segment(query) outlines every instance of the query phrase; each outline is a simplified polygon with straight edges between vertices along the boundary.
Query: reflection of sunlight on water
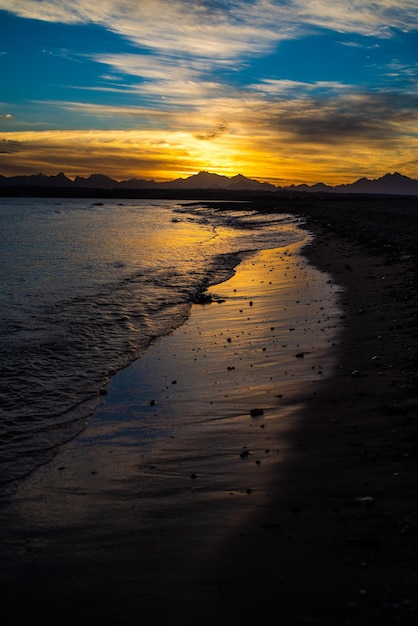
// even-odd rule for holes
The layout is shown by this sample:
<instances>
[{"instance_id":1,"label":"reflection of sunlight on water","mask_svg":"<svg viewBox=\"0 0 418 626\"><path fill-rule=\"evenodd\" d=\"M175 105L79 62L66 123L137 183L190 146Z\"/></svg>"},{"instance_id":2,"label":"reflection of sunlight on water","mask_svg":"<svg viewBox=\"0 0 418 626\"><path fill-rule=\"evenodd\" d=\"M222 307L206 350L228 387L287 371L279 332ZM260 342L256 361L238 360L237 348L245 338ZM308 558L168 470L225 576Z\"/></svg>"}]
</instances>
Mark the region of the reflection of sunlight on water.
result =
<instances>
[{"instance_id":1,"label":"reflection of sunlight on water","mask_svg":"<svg viewBox=\"0 0 418 626\"><path fill-rule=\"evenodd\" d=\"M202 455L202 446L212 454L223 456L222 450L240 450L249 428L270 438L286 414L314 393L315 383L331 373L333 365L332 346L337 334L337 308L326 276L308 267L294 252L296 246L287 246L287 253L275 250L260 253L256 265L249 256L234 278L209 290L226 299L222 304L195 306L190 320L172 335L157 342L144 356L114 378L103 406L98 410L89 430L100 434L100 429L106 424L106 441L118 446L124 442L125 454L144 454L146 459L160 456L161 447L187 466L191 459ZM261 419L250 419L250 410L256 406L264 411ZM167 425L173 438L173 448L167 438ZM260 435L259 449L268 444ZM132 438L132 428L137 430L138 439ZM296 357L303 351L303 358Z\"/></svg>"},{"instance_id":2,"label":"reflection of sunlight on water","mask_svg":"<svg viewBox=\"0 0 418 626\"><path fill-rule=\"evenodd\" d=\"M258 507L264 505L272 473L280 478L281 464L291 452L287 439L288 431L295 428L303 405L315 391L315 384L331 373L333 366L333 343L338 335L336 297L326 275L311 268L296 253L299 243L280 250L268 250L247 258L231 279L209 289L226 300L220 304L195 305L190 319L169 336L157 340L141 358L112 378L103 403L82 435L66 447L48 467L39 470L21 491L21 514L33 523L69 528L82 524L94 535L113 528L124 528L145 542L150 534L160 542L168 524L173 529L191 519L198 525L211 524L212 548L228 529L240 523ZM46 478L49 486L47 506L39 505ZM264 412L254 418L249 413L255 406ZM304 358L295 357L303 350Z\"/></svg>"},{"instance_id":3,"label":"reflection of sunlight on water","mask_svg":"<svg viewBox=\"0 0 418 626\"><path fill-rule=\"evenodd\" d=\"M278 246L301 237L287 217L276 215L262 216L243 210L218 212L202 205L182 206L173 201L129 201L122 204L111 200L95 203L86 199L63 199L57 209L54 200L18 198L10 207L6 198L0 201L0 209L4 224L5 261L0 268L1 277L8 286L7 293L3 293L1 327L4 336L3 351L7 374L3 381L10 428L0 446L6 452L8 469L3 466L4 476L19 470L19 462L38 464L40 443L51 450L80 429L81 407L88 406L97 402L97 395L108 375L127 365L147 348L151 340L170 331L185 320L196 295L211 284L229 278L243 250ZM21 414L34 425L30 431L22 428Z\"/></svg>"}]
</instances>

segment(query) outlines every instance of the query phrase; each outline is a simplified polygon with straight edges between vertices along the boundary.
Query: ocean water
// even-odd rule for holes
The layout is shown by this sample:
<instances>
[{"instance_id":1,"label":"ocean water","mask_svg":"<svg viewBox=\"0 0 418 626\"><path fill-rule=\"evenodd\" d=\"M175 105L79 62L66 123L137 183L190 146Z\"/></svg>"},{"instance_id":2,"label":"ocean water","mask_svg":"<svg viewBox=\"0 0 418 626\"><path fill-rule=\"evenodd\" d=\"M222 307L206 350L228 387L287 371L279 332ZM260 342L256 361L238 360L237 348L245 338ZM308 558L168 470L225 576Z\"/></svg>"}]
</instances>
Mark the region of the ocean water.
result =
<instances>
[{"instance_id":1,"label":"ocean water","mask_svg":"<svg viewBox=\"0 0 418 626\"><path fill-rule=\"evenodd\" d=\"M109 377L142 355L154 338L169 333L187 319L193 302L209 286L228 279L243 256L250 251L284 246L304 238L293 217L279 213L262 215L250 210L244 202L232 210L213 210L204 203L163 200L121 200L0 198L0 483L6 485L51 459L60 445L77 435L97 406Z\"/></svg>"}]
</instances>

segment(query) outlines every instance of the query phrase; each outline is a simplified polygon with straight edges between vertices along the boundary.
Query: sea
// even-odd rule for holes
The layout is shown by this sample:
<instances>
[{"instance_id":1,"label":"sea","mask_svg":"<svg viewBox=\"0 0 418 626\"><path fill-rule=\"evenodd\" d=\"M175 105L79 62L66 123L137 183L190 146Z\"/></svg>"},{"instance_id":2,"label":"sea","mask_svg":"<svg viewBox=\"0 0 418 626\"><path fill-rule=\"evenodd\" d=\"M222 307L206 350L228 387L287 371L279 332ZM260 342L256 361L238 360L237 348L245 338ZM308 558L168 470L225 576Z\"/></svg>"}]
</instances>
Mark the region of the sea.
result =
<instances>
[{"instance_id":1,"label":"sea","mask_svg":"<svg viewBox=\"0 0 418 626\"><path fill-rule=\"evenodd\" d=\"M231 277L240 261L253 251L281 247L306 239L296 218L280 211L261 214L246 203L217 203L216 210L210 203L175 200L71 199L18 197L0 199L0 485L8 486L50 460L61 446L82 431L100 402L110 378L142 355L156 338L168 334L187 320L192 306L209 286L220 283Z\"/></svg>"}]
</instances>

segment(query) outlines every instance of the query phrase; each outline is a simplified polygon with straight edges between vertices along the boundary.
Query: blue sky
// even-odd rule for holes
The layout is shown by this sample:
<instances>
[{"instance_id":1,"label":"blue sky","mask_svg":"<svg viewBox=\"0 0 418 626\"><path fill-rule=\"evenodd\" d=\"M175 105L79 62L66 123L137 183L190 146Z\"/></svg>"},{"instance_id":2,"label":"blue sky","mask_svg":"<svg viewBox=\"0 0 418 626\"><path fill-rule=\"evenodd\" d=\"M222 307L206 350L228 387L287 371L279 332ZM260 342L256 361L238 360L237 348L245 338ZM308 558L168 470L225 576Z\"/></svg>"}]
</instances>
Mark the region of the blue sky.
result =
<instances>
[{"instance_id":1,"label":"blue sky","mask_svg":"<svg viewBox=\"0 0 418 626\"><path fill-rule=\"evenodd\" d=\"M367 4L358 0L206 0L101 0L0 0L0 175L65 172L70 177L100 172L121 180L132 177L165 180L188 176L203 169L230 176L238 173L277 184L321 181L331 184L353 181L362 176L374 178L395 170L418 179L418 5L415 0L385 1Z\"/></svg>"}]
</instances>

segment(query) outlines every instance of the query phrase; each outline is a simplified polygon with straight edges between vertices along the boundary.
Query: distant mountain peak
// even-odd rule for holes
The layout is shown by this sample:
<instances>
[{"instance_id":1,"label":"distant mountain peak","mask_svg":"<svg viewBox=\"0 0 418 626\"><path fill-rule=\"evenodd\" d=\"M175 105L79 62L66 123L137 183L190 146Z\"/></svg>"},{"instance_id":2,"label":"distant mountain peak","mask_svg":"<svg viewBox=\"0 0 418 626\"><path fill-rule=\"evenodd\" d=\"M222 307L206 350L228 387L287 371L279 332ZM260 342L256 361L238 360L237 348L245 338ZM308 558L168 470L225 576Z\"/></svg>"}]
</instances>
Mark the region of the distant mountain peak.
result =
<instances>
[{"instance_id":1,"label":"distant mountain peak","mask_svg":"<svg viewBox=\"0 0 418 626\"><path fill-rule=\"evenodd\" d=\"M410 178L398 172L388 173L379 178L375 179L362 178L358 180L350 185L340 185L335 188L336 191L363 193L374 193L400 195L418 195L418 181Z\"/></svg>"},{"instance_id":2,"label":"distant mountain peak","mask_svg":"<svg viewBox=\"0 0 418 626\"><path fill-rule=\"evenodd\" d=\"M78 176L75 178L74 183L75 186L89 187L92 188L112 188L118 186L118 182L115 180L105 175L101 174L92 174L86 178Z\"/></svg>"},{"instance_id":3,"label":"distant mountain peak","mask_svg":"<svg viewBox=\"0 0 418 626\"><path fill-rule=\"evenodd\" d=\"M383 176L382 176L380 180L391 179L391 180L395 179L402 180L411 180L410 178L396 171L392 173L388 173Z\"/></svg>"},{"instance_id":4,"label":"distant mountain peak","mask_svg":"<svg viewBox=\"0 0 418 626\"><path fill-rule=\"evenodd\" d=\"M418 196L418 180L410 178L398 172L388 173L376 179L361 178L352 183L339 185L332 187L323 183L292 185L284 187L277 187L271 184L248 178L240 173L231 177L202 170L188 177L160 183L150 180L134 179L124 180L120 182L106 175L98 173L85 177L78 176L72 181L62 172L56 175L47 175L40 173L33 175L25 175L6 177L0 174L0 187L14 187L14 193L19 193L19 189L31 187L39 189L46 187L59 189L63 188L88 189L95 190L106 189L112 191L132 189L133 190L184 190L197 191L201 190L226 191L245 191L256 193L283 191L310 193L345 193L411 195Z\"/></svg>"}]
</instances>

